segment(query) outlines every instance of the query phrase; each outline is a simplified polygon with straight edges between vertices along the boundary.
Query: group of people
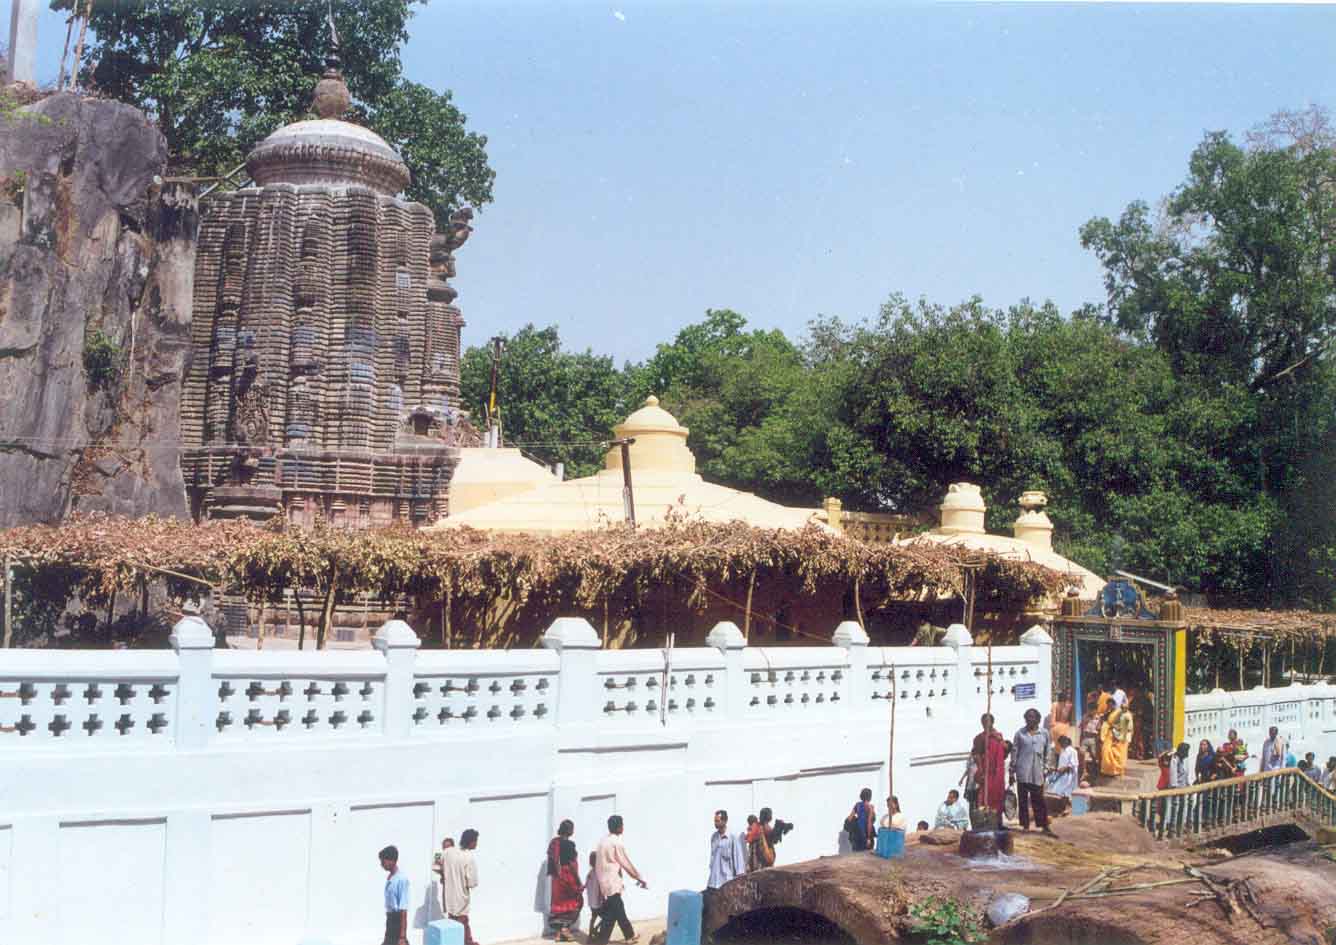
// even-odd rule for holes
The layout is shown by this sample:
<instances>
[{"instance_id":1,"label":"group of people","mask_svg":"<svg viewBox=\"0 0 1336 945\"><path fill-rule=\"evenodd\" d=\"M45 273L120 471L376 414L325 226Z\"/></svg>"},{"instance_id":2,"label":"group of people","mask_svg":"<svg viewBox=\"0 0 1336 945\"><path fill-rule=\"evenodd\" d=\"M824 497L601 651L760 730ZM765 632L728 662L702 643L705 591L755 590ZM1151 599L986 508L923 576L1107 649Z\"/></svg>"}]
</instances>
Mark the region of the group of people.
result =
<instances>
[{"instance_id":1,"label":"group of people","mask_svg":"<svg viewBox=\"0 0 1336 945\"><path fill-rule=\"evenodd\" d=\"M463 925L466 945L478 945L473 938L469 920L471 892L479 884L475 853L479 835L477 830L469 829L460 834L458 846L450 836L443 840L441 853L436 855L433 868L441 880L442 909L447 916ZM382 945L406 945L410 902L410 883L399 867L399 853L396 846L390 844L378 853L381 867L388 873L384 890L385 930Z\"/></svg>"},{"instance_id":2,"label":"group of people","mask_svg":"<svg viewBox=\"0 0 1336 945\"><path fill-rule=\"evenodd\" d=\"M774 818L771 808L763 806L757 814L748 814L745 830L730 832L728 811L722 809L716 810L713 816L714 830L710 836L710 853L707 883L703 894L708 898L715 891L734 878L773 866L775 861L775 848L793 825Z\"/></svg>"},{"instance_id":3,"label":"group of people","mask_svg":"<svg viewBox=\"0 0 1336 945\"><path fill-rule=\"evenodd\" d=\"M619 815L611 815L607 821L607 834L589 855L587 872L581 880L579 855L573 839L575 828L573 821L566 819L560 823L556 837L549 842L547 853L547 874L550 880L549 934L559 942L574 942L573 932L579 927L583 906L587 903L591 915L589 929L590 942L607 943L615 926L619 928L626 943L638 942L638 938L626 912L623 896L627 876L642 889L648 888L645 880L629 858L623 841L624 819Z\"/></svg>"},{"instance_id":4,"label":"group of people","mask_svg":"<svg viewBox=\"0 0 1336 945\"><path fill-rule=\"evenodd\" d=\"M1052 725L1045 727L1039 710L1031 708L1024 713L1024 726L1009 740L996 730L994 717L986 712L981 718L982 731L974 738L964 774L961 778L969 810L993 811L998 824L1002 826L1008 788L1015 787L1019 819L1023 830L1029 831L1032 821L1042 832L1051 833L1046 794L1070 797L1077 784L1080 762L1069 735L1064 732L1054 737Z\"/></svg>"},{"instance_id":5,"label":"group of people","mask_svg":"<svg viewBox=\"0 0 1336 945\"><path fill-rule=\"evenodd\" d=\"M1227 732L1227 738L1217 749L1207 738L1200 741L1193 771L1196 779L1188 782L1185 771L1181 777L1161 778L1161 787L1176 787L1240 777L1248 773L1248 763L1254 757L1236 730L1232 729ZM1324 765L1318 764L1314 752L1307 752L1301 759L1291 750L1287 739L1276 726L1271 726L1261 747L1258 770L1263 772L1295 767L1316 783L1336 793L1336 756L1329 757ZM1174 759L1168 763L1182 765L1185 770L1191 746L1182 742L1174 753ZM1167 762L1162 755L1160 763L1163 770Z\"/></svg>"},{"instance_id":6,"label":"group of people","mask_svg":"<svg viewBox=\"0 0 1336 945\"><path fill-rule=\"evenodd\" d=\"M1141 759L1151 757L1151 730L1148 725L1136 726L1137 717L1145 722L1153 716L1154 706L1145 687L1137 688L1131 699L1120 682L1109 680L1087 696L1085 711L1077 726L1079 737L1078 768L1076 779L1077 783L1092 783L1096 776L1116 777L1124 775L1129 757ZM1068 695L1062 692L1055 701L1049 729L1056 735L1072 736L1073 706Z\"/></svg>"}]
</instances>

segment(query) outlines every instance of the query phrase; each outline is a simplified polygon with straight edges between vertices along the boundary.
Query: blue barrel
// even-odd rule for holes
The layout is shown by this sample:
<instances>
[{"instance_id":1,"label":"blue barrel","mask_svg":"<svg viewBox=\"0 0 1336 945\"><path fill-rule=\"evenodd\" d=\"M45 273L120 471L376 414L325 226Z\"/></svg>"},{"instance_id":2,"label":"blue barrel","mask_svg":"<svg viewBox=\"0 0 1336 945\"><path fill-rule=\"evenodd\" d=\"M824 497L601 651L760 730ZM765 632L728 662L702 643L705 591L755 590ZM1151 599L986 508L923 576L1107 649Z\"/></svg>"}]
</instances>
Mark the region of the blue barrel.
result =
<instances>
[{"instance_id":1,"label":"blue barrel","mask_svg":"<svg viewBox=\"0 0 1336 945\"><path fill-rule=\"evenodd\" d=\"M903 856L905 840L905 831L891 828L878 828L874 852L877 856L889 859Z\"/></svg>"},{"instance_id":2,"label":"blue barrel","mask_svg":"<svg viewBox=\"0 0 1336 945\"><path fill-rule=\"evenodd\" d=\"M701 892L692 890L679 890L669 893L666 932L666 945L701 945L703 899Z\"/></svg>"}]
</instances>

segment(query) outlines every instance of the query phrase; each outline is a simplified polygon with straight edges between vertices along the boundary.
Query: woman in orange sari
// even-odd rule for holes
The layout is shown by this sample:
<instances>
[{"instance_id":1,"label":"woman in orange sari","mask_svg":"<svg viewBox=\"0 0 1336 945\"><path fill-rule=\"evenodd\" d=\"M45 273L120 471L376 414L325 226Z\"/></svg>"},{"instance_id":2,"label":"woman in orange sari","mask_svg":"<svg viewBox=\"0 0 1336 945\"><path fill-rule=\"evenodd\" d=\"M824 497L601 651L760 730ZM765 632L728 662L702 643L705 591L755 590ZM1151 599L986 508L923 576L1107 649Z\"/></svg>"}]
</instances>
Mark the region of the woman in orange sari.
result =
<instances>
[{"instance_id":1,"label":"woman in orange sari","mask_svg":"<svg viewBox=\"0 0 1336 945\"><path fill-rule=\"evenodd\" d=\"M1101 728L1101 745L1100 774L1107 776L1122 776L1125 772L1133 729L1133 718L1129 709L1115 707L1110 710Z\"/></svg>"}]
</instances>

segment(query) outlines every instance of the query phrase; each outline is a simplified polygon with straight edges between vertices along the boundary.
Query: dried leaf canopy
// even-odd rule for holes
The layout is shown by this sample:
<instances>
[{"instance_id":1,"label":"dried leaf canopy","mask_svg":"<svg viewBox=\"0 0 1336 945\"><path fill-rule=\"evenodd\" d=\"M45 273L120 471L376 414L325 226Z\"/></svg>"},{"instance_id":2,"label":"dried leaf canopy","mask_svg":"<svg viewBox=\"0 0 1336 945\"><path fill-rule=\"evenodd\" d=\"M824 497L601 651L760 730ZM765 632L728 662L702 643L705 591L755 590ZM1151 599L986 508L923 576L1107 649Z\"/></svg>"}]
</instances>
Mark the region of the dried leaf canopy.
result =
<instances>
[{"instance_id":1,"label":"dried leaf canopy","mask_svg":"<svg viewBox=\"0 0 1336 945\"><path fill-rule=\"evenodd\" d=\"M282 525L219 521L198 524L155 518L80 517L58 526L26 526L0 532L0 552L17 556L30 567L60 569L77 575L81 594L101 599L156 575L180 582L188 577L259 600L279 598L288 588L334 589L341 597L367 593L383 598L449 593L454 601L485 601L504 595L518 602L539 601L590 607L608 599L641 600L654 588L676 587L701 607L705 588L719 588L750 577L788 577L809 594L829 584L856 585L868 605L960 594L963 563L977 567L980 605L1022 605L1060 590L1065 580L1059 573L1030 562L1014 561L949 547L872 545L813 526L798 531L691 522L640 531L620 526L554 536L494 535L465 528L428 532L398 528L351 531L332 528L301 529Z\"/></svg>"}]
</instances>

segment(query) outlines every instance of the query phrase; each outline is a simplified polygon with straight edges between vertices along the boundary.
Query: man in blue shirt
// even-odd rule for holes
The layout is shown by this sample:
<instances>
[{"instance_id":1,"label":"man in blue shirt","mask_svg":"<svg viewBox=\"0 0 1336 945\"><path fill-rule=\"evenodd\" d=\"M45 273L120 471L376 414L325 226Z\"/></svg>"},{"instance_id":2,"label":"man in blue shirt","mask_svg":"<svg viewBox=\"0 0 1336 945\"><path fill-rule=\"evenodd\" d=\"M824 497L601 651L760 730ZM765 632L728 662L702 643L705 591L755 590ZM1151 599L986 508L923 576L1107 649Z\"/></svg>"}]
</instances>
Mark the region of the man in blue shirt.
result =
<instances>
[{"instance_id":1,"label":"man in blue shirt","mask_svg":"<svg viewBox=\"0 0 1336 945\"><path fill-rule=\"evenodd\" d=\"M398 869L398 850L393 844L379 851L380 866L387 871L387 878L384 890L384 904L386 919L383 945L406 945L409 901L409 881Z\"/></svg>"},{"instance_id":2,"label":"man in blue shirt","mask_svg":"<svg viewBox=\"0 0 1336 945\"><path fill-rule=\"evenodd\" d=\"M721 809L715 812L714 817L715 830L710 836L710 854L709 873L706 890L707 894L746 872L746 855L741 835L730 835L728 831L728 812Z\"/></svg>"}]
</instances>

